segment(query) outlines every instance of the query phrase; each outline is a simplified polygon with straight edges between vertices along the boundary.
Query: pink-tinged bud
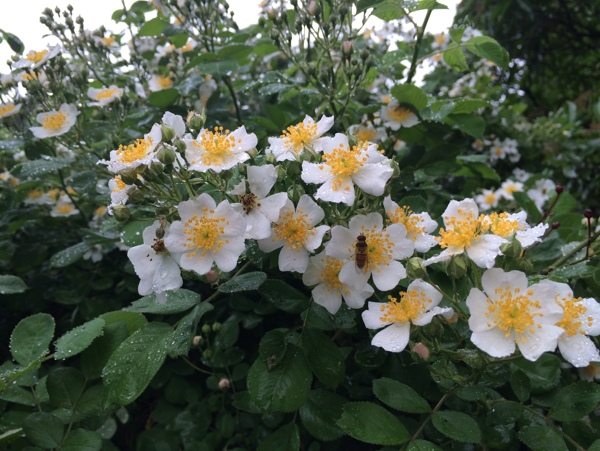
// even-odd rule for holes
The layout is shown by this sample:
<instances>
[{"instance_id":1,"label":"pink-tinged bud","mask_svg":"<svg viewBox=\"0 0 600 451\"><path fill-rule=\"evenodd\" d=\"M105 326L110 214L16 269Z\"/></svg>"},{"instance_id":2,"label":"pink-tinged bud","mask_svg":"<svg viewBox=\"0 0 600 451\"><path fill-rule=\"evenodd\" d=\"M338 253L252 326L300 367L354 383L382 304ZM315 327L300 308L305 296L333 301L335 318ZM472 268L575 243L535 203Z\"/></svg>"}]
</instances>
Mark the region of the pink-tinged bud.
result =
<instances>
[{"instance_id":1,"label":"pink-tinged bud","mask_svg":"<svg viewBox=\"0 0 600 451\"><path fill-rule=\"evenodd\" d=\"M583 213L584 217L588 219L590 219L594 217L594 214L592 210L588 208Z\"/></svg>"},{"instance_id":2,"label":"pink-tinged bud","mask_svg":"<svg viewBox=\"0 0 600 451\"><path fill-rule=\"evenodd\" d=\"M199 346L203 340L201 336L194 336L193 339L193 346Z\"/></svg>"},{"instance_id":3,"label":"pink-tinged bud","mask_svg":"<svg viewBox=\"0 0 600 451\"><path fill-rule=\"evenodd\" d=\"M352 42L350 41L344 41L342 45L342 52L346 55L351 55L351 54L353 50Z\"/></svg>"},{"instance_id":4,"label":"pink-tinged bud","mask_svg":"<svg viewBox=\"0 0 600 451\"><path fill-rule=\"evenodd\" d=\"M319 4L314 0L313 0L309 3L308 10L309 14L313 16L317 16L321 11L321 8Z\"/></svg>"},{"instance_id":5,"label":"pink-tinged bud","mask_svg":"<svg viewBox=\"0 0 600 451\"><path fill-rule=\"evenodd\" d=\"M564 190L564 186L561 184L557 184L555 188L555 190L557 194L561 194Z\"/></svg>"},{"instance_id":6,"label":"pink-tinged bud","mask_svg":"<svg viewBox=\"0 0 600 451\"><path fill-rule=\"evenodd\" d=\"M212 269L206 273L205 276L208 283L213 283L217 281L219 276L218 272Z\"/></svg>"},{"instance_id":7,"label":"pink-tinged bud","mask_svg":"<svg viewBox=\"0 0 600 451\"><path fill-rule=\"evenodd\" d=\"M276 12L272 7L268 7L266 10L267 17L271 20L272 20L276 17L277 13Z\"/></svg>"},{"instance_id":8,"label":"pink-tinged bud","mask_svg":"<svg viewBox=\"0 0 600 451\"><path fill-rule=\"evenodd\" d=\"M419 342L417 343L416 343L412 350L424 360L426 361L429 360L430 355L430 351L428 347L424 344L420 342Z\"/></svg>"},{"instance_id":9,"label":"pink-tinged bud","mask_svg":"<svg viewBox=\"0 0 600 451\"><path fill-rule=\"evenodd\" d=\"M229 389L230 385L231 385L230 380L226 378L222 378L218 383L218 388L221 390L225 390Z\"/></svg>"}]
</instances>

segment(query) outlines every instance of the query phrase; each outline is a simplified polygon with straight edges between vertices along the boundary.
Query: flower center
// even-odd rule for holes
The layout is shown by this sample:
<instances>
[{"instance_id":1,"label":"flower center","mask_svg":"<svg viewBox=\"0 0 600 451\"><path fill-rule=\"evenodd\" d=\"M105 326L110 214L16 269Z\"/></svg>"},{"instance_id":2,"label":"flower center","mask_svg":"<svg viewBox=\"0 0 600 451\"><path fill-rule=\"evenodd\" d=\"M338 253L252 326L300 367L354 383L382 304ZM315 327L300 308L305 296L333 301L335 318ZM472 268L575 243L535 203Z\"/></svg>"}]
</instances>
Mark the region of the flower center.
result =
<instances>
[{"instance_id":1,"label":"flower center","mask_svg":"<svg viewBox=\"0 0 600 451\"><path fill-rule=\"evenodd\" d=\"M384 230L377 232L375 230L376 226L372 226L372 230L366 230L364 226L362 226L360 234L365 236L365 241L367 245L368 265L369 269L379 272L381 266L387 266L392 259L392 251L394 244L390 239L390 235ZM348 250L354 254L355 252L355 246Z\"/></svg>"},{"instance_id":2,"label":"flower center","mask_svg":"<svg viewBox=\"0 0 600 451\"><path fill-rule=\"evenodd\" d=\"M314 235L317 232L310 226L307 214L303 213L301 209L299 209L295 212L291 210L284 213L280 218L279 223L273 228L273 241L284 240L288 249L292 249L297 252L302 248L310 236Z\"/></svg>"},{"instance_id":3,"label":"flower center","mask_svg":"<svg viewBox=\"0 0 600 451\"><path fill-rule=\"evenodd\" d=\"M390 295L388 298L390 302L381 306L382 315L379 319L383 322L390 323L397 323L408 322L413 320L426 309L427 305L432 302L430 298L428 298L424 292L420 292L416 290L409 290L406 292L400 292L400 301Z\"/></svg>"},{"instance_id":4,"label":"flower center","mask_svg":"<svg viewBox=\"0 0 600 451\"><path fill-rule=\"evenodd\" d=\"M499 147L497 147L494 149L494 153L498 156L500 156L504 154L504 152L503 148Z\"/></svg>"},{"instance_id":5,"label":"flower center","mask_svg":"<svg viewBox=\"0 0 600 451\"><path fill-rule=\"evenodd\" d=\"M394 212L389 215L389 222L394 223L403 224L407 230L407 234L414 242L419 235L425 232L425 227L421 224L425 221L420 216L414 215L408 206L398 206Z\"/></svg>"},{"instance_id":6,"label":"flower center","mask_svg":"<svg viewBox=\"0 0 600 451\"><path fill-rule=\"evenodd\" d=\"M340 291L342 288L342 284L339 278L339 274L345 262L336 258L330 256L326 256L321 258L321 262L323 262L325 266L323 272L319 276L320 283L324 283L328 290L329 291Z\"/></svg>"},{"instance_id":7,"label":"flower center","mask_svg":"<svg viewBox=\"0 0 600 451\"><path fill-rule=\"evenodd\" d=\"M110 46L116 43L116 40L112 37L105 37L101 38L101 40L106 46Z\"/></svg>"},{"instance_id":8,"label":"flower center","mask_svg":"<svg viewBox=\"0 0 600 451\"><path fill-rule=\"evenodd\" d=\"M59 130L63 125L66 119L66 117L63 113L59 112L55 112L47 115L41 122L43 128L53 130Z\"/></svg>"},{"instance_id":9,"label":"flower center","mask_svg":"<svg viewBox=\"0 0 600 451\"><path fill-rule=\"evenodd\" d=\"M557 300L557 303L563 308L564 312L563 318L556 325L564 329L566 334L570 336L574 336L578 333L585 334L584 330L581 330L582 324L582 320L587 321L588 327L592 325L593 319L591 316L584 318L587 312L587 308L579 302L583 299L581 298L564 298L561 300Z\"/></svg>"},{"instance_id":10,"label":"flower center","mask_svg":"<svg viewBox=\"0 0 600 451\"><path fill-rule=\"evenodd\" d=\"M398 122L402 122L408 118L412 113L409 109L404 107L398 106L389 109L388 113L390 117L394 120Z\"/></svg>"},{"instance_id":11,"label":"flower center","mask_svg":"<svg viewBox=\"0 0 600 451\"><path fill-rule=\"evenodd\" d=\"M37 51L33 51L33 50L28 53L25 58L30 61L34 63L38 63L47 55L49 51L46 49L47 50Z\"/></svg>"},{"instance_id":12,"label":"flower center","mask_svg":"<svg viewBox=\"0 0 600 451\"><path fill-rule=\"evenodd\" d=\"M15 105L0 105L0 117L1 117L11 112L15 109Z\"/></svg>"},{"instance_id":13,"label":"flower center","mask_svg":"<svg viewBox=\"0 0 600 451\"><path fill-rule=\"evenodd\" d=\"M233 154L232 150L236 145L241 144L241 139L236 140L233 136L229 135L230 131L228 130L223 130L223 127L215 127L214 132L209 130L205 130L200 137L200 142L193 140L192 144L203 151L200 158L205 166L219 166L224 164L226 160L232 156ZM191 163L195 163L199 160L197 160Z\"/></svg>"},{"instance_id":14,"label":"flower center","mask_svg":"<svg viewBox=\"0 0 600 451\"><path fill-rule=\"evenodd\" d=\"M495 193L488 193L484 195L484 202L489 205L491 205L495 203L497 199L497 197Z\"/></svg>"},{"instance_id":15,"label":"flower center","mask_svg":"<svg viewBox=\"0 0 600 451\"><path fill-rule=\"evenodd\" d=\"M107 208L106 206L99 206L94 212L94 216L98 217L103 215L106 212Z\"/></svg>"},{"instance_id":16,"label":"flower center","mask_svg":"<svg viewBox=\"0 0 600 451\"><path fill-rule=\"evenodd\" d=\"M120 145L119 149L117 151L118 161L125 163L132 163L145 157L149 152L151 148L153 139L149 136L144 139L137 139L134 143L127 146Z\"/></svg>"},{"instance_id":17,"label":"flower center","mask_svg":"<svg viewBox=\"0 0 600 451\"><path fill-rule=\"evenodd\" d=\"M203 217L193 216L186 221L184 225L184 234L187 235L185 246L192 250L185 255L188 257L196 256L200 251L200 258L203 258L207 252L214 254L218 253L223 245L229 243L229 240L223 238L225 226L228 225L228 221L222 217L209 217L207 216L215 213L213 209L203 208Z\"/></svg>"},{"instance_id":18,"label":"flower center","mask_svg":"<svg viewBox=\"0 0 600 451\"><path fill-rule=\"evenodd\" d=\"M366 161L366 156L360 156L360 154L364 149L364 145L369 143L361 143L357 146L351 148L342 144L331 152L323 155L323 159L326 165L330 167L330 171L335 177L333 181L332 188L335 192L340 189L344 179L358 172L359 168L363 166ZM321 169L324 165L320 165Z\"/></svg>"},{"instance_id":19,"label":"flower center","mask_svg":"<svg viewBox=\"0 0 600 451\"><path fill-rule=\"evenodd\" d=\"M43 191L40 189L36 189L29 191L27 194L28 197L32 199L36 199L40 198L43 194Z\"/></svg>"},{"instance_id":20,"label":"flower center","mask_svg":"<svg viewBox=\"0 0 600 451\"><path fill-rule=\"evenodd\" d=\"M462 210L458 209L458 213L464 218L460 219L456 217L445 217L444 220L447 227L446 229L442 228L440 230L440 236L438 240L442 248L452 247L467 248L471 246L472 242L481 232L480 221L471 213L467 214Z\"/></svg>"},{"instance_id":21,"label":"flower center","mask_svg":"<svg viewBox=\"0 0 600 451\"><path fill-rule=\"evenodd\" d=\"M507 237L513 233L524 228L524 225L520 225L517 220L513 220L509 219L507 213L493 213L487 217L491 223L490 226L490 231L496 235L503 237Z\"/></svg>"},{"instance_id":22,"label":"flower center","mask_svg":"<svg viewBox=\"0 0 600 451\"><path fill-rule=\"evenodd\" d=\"M118 93L118 89L116 88L105 88L97 93L96 98L96 100L100 100L110 98L114 96Z\"/></svg>"},{"instance_id":23,"label":"flower center","mask_svg":"<svg viewBox=\"0 0 600 451\"><path fill-rule=\"evenodd\" d=\"M112 191L115 192L119 192L124 190L127 186L122 180L120 176L119 175L115 175L114 179L116 184Z\"/></svg>"},{"instance_id":24,"label":"flower center","mask_svg":"<svg viewBox=\"0 0 600 451\"><path fill-rule=\"evenodd\" d=\"M57 205L55 208L57 212L64 215L68 215L70 213L74 210L74 206L71 204L64 204L60 205Z\"/></svg>"},{"instance_id":25,"label":"flower center","mask_svg":"<svg viewBox=\"0 0 600 451\"><path fill-rule=\"evenodd\" d=\"M290 126L279 136L285 140L285 145L292 148L295 153L299 153L306 144L307 146L316 135L317 125L313 123L306 125L302 122L294 126Z\"/></svg>"},{"instance_id":26,"label":"flower center","mask_svg":"<svg viewBox=\"0 0 600 451\"><path fill-rule=\"evenodd\" d=\"M241 202L243 209L246 214L249 214L254 208L259 207L260 207L260 203L257 196L253 193L249 193L244 195L241 197Z\"/></svg>"},{"instance_id":27,"label":"flower center","mask_svg":"<svg viewBox=\"0 0 600 451\"><path fill-rule=\"evenodd\" d=\"M360 127L359 129L355 131L354 136L360 141L370 142L374 142L377 135L377 131L371 128L367 127Z\"/></svg>"},{"instance_id":28,"label":"flower center","mask_svg":"<svg viewBox=\"0 0 600 451\"><path fill-rule=\"evenodd\" d=\"M507 339L513 330L517 336L516 340L517 344L521 339L524 343L528 338L519 338L520 335L527 332L532 333L541 326L535 323L535 316L542 316L544 315L535 309L540 309L539 301L533 301L528 297L534 294L529 288L525 294L521 294L520 289L516 288L513 290L508 284L502 288L495 288L497 299L493 302L487 297L488 307L485 315L490 319L491 323L487 323L489 328L493 323L504 333Z\"/></svg>"},{"instance_id":29,"label":"flower center","mask_svg":"<svg viewBox=\"0 0 600 451\"><path fill-rule=\"evenodd\" d=\"M514 184L510 184L506 186L504 190L508 195L512 195L515 191L516 192L520 191L520 187L518 185Z\"/></svg>"},{"instance_id":30,"label":"flower center","mask_svg":"<svg viewBox=\"0 0 600 451\"><path fill-rule=\"evenodd\" d=\"M166 89L172 86L173 82L171 78L167 76L158 76L156 80L156 81L161 88L162 89Z\"/></svg>"}]
</instances>

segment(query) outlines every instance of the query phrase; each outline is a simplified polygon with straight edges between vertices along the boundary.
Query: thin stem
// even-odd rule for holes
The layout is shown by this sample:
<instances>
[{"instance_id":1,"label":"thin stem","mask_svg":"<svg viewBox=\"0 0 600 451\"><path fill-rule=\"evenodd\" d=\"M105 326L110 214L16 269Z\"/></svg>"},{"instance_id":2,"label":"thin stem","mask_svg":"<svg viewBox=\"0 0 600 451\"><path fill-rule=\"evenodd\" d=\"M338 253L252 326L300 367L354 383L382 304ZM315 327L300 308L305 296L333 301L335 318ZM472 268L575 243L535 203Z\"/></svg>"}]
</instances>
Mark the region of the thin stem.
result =
<instances>
[{"instance_id":1,"label":"thin stem","mask_svg":"<svg viewBox=\"0 0 600 451\"><path fill-rule=\"evenodd\" d=\"M450 393L446 393L440 400L433 409L428 416L422 423L417 430L411 437L408 441L401 449L405 451L411 442L417 439L434 414L439 411L442 406L450 395Z\"/></svg>"},{"instance_id":2,"label":"thin stem","mask_svg":"<svg viewBox=\"0 0 600 451\"><path fill-rule=\"evenodd\" d=\"M243 125L240 106L239 107L239 102L233 86L229 77L230 76L224 76L223 79L229 91L233 101L236 113L236 114L238 125Z\"/></svg>"},{"instance_id":3,"label":"thin stem","mask_svg":"<svg viewBox=\"0 0 600 451\"><path fill-rule=\"evenodd\" d=\"M584 248L584 247L589 246L600 236L600 229L579 244L569 252L552 264L545 272L548 273L556 269L561 266L571 258L578 252Z\"/></svg>"},{"instance_id":4,"label":"thin stem","mask_svg":"<svg viewBox=\"0 0 600 451\"><path fill-rule=\"evenodd\" d=\"M426 27L430 17L433 10L428 9L422 26L418 30L417 40L416 42L412 60L410 69L408 74L406 83L410 84L416 72L418 57L419 52Z\"/></svg>"}]
</instances>

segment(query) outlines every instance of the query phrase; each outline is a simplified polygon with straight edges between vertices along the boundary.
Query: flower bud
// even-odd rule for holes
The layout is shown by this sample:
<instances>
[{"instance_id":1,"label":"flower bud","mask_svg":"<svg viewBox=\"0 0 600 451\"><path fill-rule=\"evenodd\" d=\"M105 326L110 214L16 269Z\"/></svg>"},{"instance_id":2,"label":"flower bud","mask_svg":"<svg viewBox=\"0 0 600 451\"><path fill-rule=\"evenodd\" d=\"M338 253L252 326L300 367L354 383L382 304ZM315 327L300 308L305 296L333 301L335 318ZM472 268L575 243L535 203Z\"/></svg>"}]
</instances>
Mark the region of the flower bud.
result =
<instances>
[{"instance_id":1,"label":"flower bud","mask_svg":"<svg viewBox=\"0 0 600 451\"><path fill-rule=\"evenodd\" d=\"M127 168L119 172L119 175L121 179L121 181L127 185L131 185L135 184L138 179L137 176L138 175L134 168Z\"/></svg>"},{"instance_id":2,"label":"flower bud","mask_svg":"<svg viewBox=\"0 0 600 451\"><path fill-rule=\"evenodd\" d=\"M342 44L342 53L345 55L349 56L352 54L353 50L353 46L351 41L344 41Z\"/></svg>"},{"instance_id":3,"label":"flower bud","mask_svg":"<svg viewBox=\"0 0 600 451\"><path fill-rule=\"evenodd\" d=\"M149 179L158 177L160 175L164 172L164 165L161 163L157 161L152 161L148 167L149 176L148 177Z\"/></svg>"},{"instance_id":4,"label":"flower bud","mask_svg":"<svg viewBox=\"0 0 600 451\"><path fill-rule=\"evenodd\" d=\"M300 184L294 184L288 188L287 192L290 199L295 205L300 199L300 198L305 192L303 188Z\"/></svg>"},{"instance_id":5,"label":"flower bud","mask_svg":"<svg viewBox=\"0 0 600 451\"><path fill-rule=\"evenodd\" d=\"M144 195L143 193L138 187L134 186L128 192L128 200L133 204L138 204L142 203L144 199Z\"/></svg>"},{"instance_id":6,"label":"flower bud","mask_svg":"<svg viewBox=\"0 0 600 451\"><path fill-rule=\"evenodd\" d=\"M319 15L321 11L321 7L319 3L318 4L315 0L311 0L308 7L308 11L310 15L315 16L315 17Z\"/></svg>"},{"instance_id":7,"label":"flower bud","mask_svg":"<svg viewBox=\"0 0 600 451\"><path fill-rule=\"evenodd\" d=\"M412 279L421 279L427 277L427 268L423 264L423 259L418 257L412 257L407 261L406 268L407 276Z\"/></svg>"},{"instance_id":8,"label":"flower bud","mask_svg":"<svg viewBox=\"0 0 600 451\"><path fill-rule=\"evenodd\" d=\"M555 190L557 194L561 194L564 190L564 186L561 184L557 184L555 188Z\"/></svg>"},{"instance_id":9,"label":"flower bud","mask_svg":"<svg viewBox=\"0 0 600 451\"><path fill-rule=\"evenodd\" d=\"M592 219L594 216L594 214L592 210L588 208L583 213L584 217L588 219Z\"/></svg>"},{"instance_id":10,"label":"flower bud","mask_svg":"<svg viewBox=\"0 0 600 451\"><path fill-rule=\"evenodd\" d=\"M216 332L220 331L222 326L221 323L217 322L214 322L212 326L212 331Z\"/></svg>"},{"instance_id":11,"label":"flower bud","mask_svg":"<svg viewBox=\"0 0 600 451\"><path fill-rule=\"evenodd\" d=\"M218 383L218 388L221 390L228 390L231 384L229 379L225 378L221 378Z\"/></svg>"},{"instance_id":12,"label":"flower bud","mask_svg":"<svg viewBox=\"0 0 600 451\"><path fill-rule=\"evenodd\" d=\"M502 253L504 255L511 258L519 258L522 251L522 247L520 243L517 239L513 238L512 240L507 243L505 243L500 246L500 250Z\"/></svg>"},{"instance_id":13,"label":"flower bud","mask_svg":"<svg viewBox=\"0 0 600 451\"><path fill-rule=\"evenodd\" d=\"M412 350L413 352L419 356L422 360L427 361L429 360L430 355L430 351L428 347L424 344L420 342L419 342L417 343L416 343Z\"/></svg>"},{"instance_id":14,"label":"flower bud","mask_svg":"<svg viewBox=\"0 0 600 451\"><path fill-rule=\"evenodd\" d=\"M218 272L212 269L211 269L204 275L208 283L213 283L217 281L219 276Z\"/></svg>"},{"instance_id":15,"label":"flower bud","mask_svg":"<svg viewBox=\"0 0 600 451\"><path fill-rule=\"evenodd\" d=\"M451 278L458 279L463 277L466 275L468 266L466 260L461 256L453 256L451 260L447 262L446 267L446 272Z\"/></svg>"},{"instance_id":16,"label":"flower bud","mask_svg":"<svg viewBox=\"0 0 600 451\"><path fill-rule=\"evenodd\" d=\"M111 206L111 210L113 215L117 221L121 222L125 222L129 220L131 216L131 212L130 212L129 208L124 205L116 205L112 207Z\"/></svg>"},{"instance_id":17,"label":"flower bud","mask_svg":"<svg viewBox=\"0 0 600 451\"><path fill-rule=\"evenodd\" d=\"M176 134L173 128L170 126L164 124L163 123L161 127L162 137L162 141L166 142L170 142L174 138L175 138Z\"/></svg>"},{"instance_id":18,"label":"flower bud","mask_svg":"<svg viewBox=\"0 0 600 451\"><path fill-rule=\"evenodd\" d=\"M175 147L176 151L182 154L184 153L187 147L186 143L182 140L178 138L173 142L173 144Z\"/></svg>"},{"instance_id":19,"label":"flower bud","mask_svg":"<svg viewBox=\"0 0 600 451\"><path fill-rule=\"evenodd\" d=\"M528 259L522 258L520 258L516 260L516 265L517 269L527 274L531 273L532 269L533 271L533 266L532 262Z\"/></svg>"},{"instance_id":20,"label":"flower bud","mask_svg":"<svg viewBox=\"0 0 600 451\"><path fill-rule=\"evenodd\" d=\"M163 145L157 153L157 158L162 164L167 165L173 164L176 158L175 150L171 146L167 146Z\"/></svg>"},{"instance_id":21,"label":"flower bud","mask_svg":"<svg viewBox=\"0 0 600 451\"><path fill-rule=\"evenodd\" d=\"M201 114L194 111L190 111L186 119L186 123L188 127L193 130L198 131L203 128L206 121L206 115L204 111Z\"/></svg>"},{"instance_id":22,"label":"flower bud","mask_svg":"<svg viewBox=\"0 0 600 451\"><path fill-rule=\"evenodd\" d=\"M199 335L193 337L193 341L192 342L193 346L197 346L201 345L204 341L203 337Z\"/></svg>"},{"instance_id":23,"label":"flower bud","mask_svg":"<svg viewBox=\"0 0 600 451\"><path fill-rule=\"evenodd\" d=\"M209 334L211 332L211 328L208 324L204 324L202 327L202 333L207 334Z\"/></svg>"}]
</instances>

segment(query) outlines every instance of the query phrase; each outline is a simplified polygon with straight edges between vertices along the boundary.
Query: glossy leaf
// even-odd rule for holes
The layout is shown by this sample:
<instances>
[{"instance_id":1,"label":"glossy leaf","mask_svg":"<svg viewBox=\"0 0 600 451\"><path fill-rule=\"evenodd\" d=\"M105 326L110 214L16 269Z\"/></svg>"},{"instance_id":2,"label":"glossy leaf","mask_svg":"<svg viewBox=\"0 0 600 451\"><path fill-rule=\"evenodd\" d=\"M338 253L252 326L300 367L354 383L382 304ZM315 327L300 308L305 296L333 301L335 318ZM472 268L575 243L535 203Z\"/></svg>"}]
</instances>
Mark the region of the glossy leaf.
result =
<instances>
[{"instance_id":1,"label":"glossy leaf","mask_svg":"<svg viewBox=\"0 0 600 451\"><path fill-rule=\"evenodd\" d=\"M300 417L305 428L312 436L321 441L331 441L342 437L345 433L336 423L341 417L343 410L343 406L348 401L339 395L326 390L312 390L305 404L301 406L299 411Z\"/></svg>"},{"instance_id":2,"label":"glossy leaf","mask_svg":"<svg viewBox=\"0 0 600 451\"><path fill-rule=\"evenodd\" d=\"M21 293L27 290L28 288L24 281L20 278L16 276L12 275L0 275L0 294L12 294Z\"/></svg>"},{"instance_id":3,"label":"glossy leaf","mask_svg":"<svg viewBox=\"0 0 600 451\"><path fill-rule=\"evenodd\" d=\"M334 388L341 384L345 376L345 366L343 357L338 347L322 332L312 329L305 329L302 335L302 347L307 363L320 382L329 387Z\"/></svg>"},{"instance_id":4,"label":"glossy leaf","mask_svg":"<svg viewBox=\"0 0 600 451\"><path fill-rule=\"evenodd\" d=\"M261 284L260 294L263 298L272 303L278 308L284 311L292 313L299 313L305 310L308 306L308 298L301 292L282 281L270 279Z\"/></svg>"},{"instance_id":5,"label":"glossy leaf","mask_svg":"<svg viewBox=\"0 0 600 451\"><path fill-rule=\"evenodd\" d=\"M549 413L550 417L558 421L575 421L587 415L592 411L598 408L600 401L600 387L596 384L584 381L579 381L560 390L555 397Z\"/></svg>"},{"instance_id":6,"label":"glossy leaf","mask_svg":"<svg viewBox=\"0 0 600 451\"><path fill-rule=\"evenodd\" d=\"M102 447L102 439L98 432L81 429L76 429L71 431L65 440L61 449L63 451L99 451Z\"/></svg>"},{"instance_id":7,"label":"glossy leaf","mask_svg":"<svg viewBox=\"0 0 600 451\"><path fill-rule=\"evenodd\" d=\"M35 446L45 449L51 449L58 448L62 442L64 434L64 426L60 419L50 413L44 412L35 412L28 416L23 423L23 430L26 436L31 442Z\"/></svg>"},{"instance_id":8,"label":"glossy leaf","mask_svg":"<svg viewBox=\"0 0 600 451\"><path fill-rule=\"evenodd\" d=\"M296 451L300 449L300 436L298 428L295 423L289 423L268 436L259 444L257 451L270 451L277 450Z\"/></svg>"},{"instance_id":9,"label":"glossy leaf","mask_svg":"<svg viewBox=\"0 0 600 451\"><path fill-rule=\"evenodd\" d=\"M550 450L555 451L565 451L568 449L563 439L559 433L549 427L543 426L531 426L521 429L518 435L518 438L533 451L546 451Z\"/></svg>"},{"instance_id":10,"label":"glossy leaf","mask_svg":"<svg viewBox=\"0 0 600 451\"><path fill-rule=\"evenodd\" d=\"M196 334L197 325L204 314L209 311L213 310L213 305L205 302L195 306L192 311L179 321L176 328L173 333L173 338L170 344L168 353L171 358L175 358L179 356L187 355L192 345L193 338Z\"/></svg>"},{"instance_id":11,"label":"glossy leaf","mask_svg":"<svg viewBox=\"0 0 600 451\"><path fill-rule=\"evenodd\" d=\"M22 319L14 329L11 335L10 342L10 350L14 360L23 365L26 366L44 356L47 352L54 333L55 324L52 316L44 313L39 313Z\"/></svg>"},{"instance_id":12,"label":"glossy leaf","mask_svg":"<svg viewBox=\"0 0 600 451\"><path fill-rule=\"evenodd\" d=\"M94 339L103 334L103 330L105 323L104 319L96 318L77 327L64 335L57 340L55 344L56 351L54 357L57 360L67 358L78 354L90 346Z\"/></svg>"},{"instance_id":13,"label":"glossy leaf","mask_svg":"<svg viewBox=\"0 0 600 451\"><path fill-rule=\"evenodd\" d=\"M391 90L391 93L398 102L412 105L417 111L420 110L426 106L428 102L428 95L422 90L416 86L408 84L394 86Z\"/></svg>"},{"instance_id":14,"label":"glossy leaf","mask_svg":"<svg viewBox=\"0 0 600 451\"><path fill-rule=\"evenodd\" d=\"M381 406L371 402L354 402L344 405L341 418L337 421L337 425L343 429L347 434L356 439L370 444L391 446L403 443L409 439L410 435L402 423L392 414Z\"/></svg>"},{"instance_id":15,"label":"glossy leaf","mask_svg":"<svg viewBox=\"0 0 600 451\"><path fill-rule=\"evenodd\" d=\"M432 417L432 424L438 431L450 438L463 443L477 443L481 441L482 437L481 431L476 421L470 416L461 412L449 411L437 411Z\"/></svg>"},{"instance_id":16,"label":"glossy leaf","mask_svg":"<svg viewBox=\"0 0 600 451\"><path fill-rule=\"evenodd\" d=\"M56 367L48 375L46 385L52 406L73 410L75 409L84 391L86 383L85 377L78 369L67 367Z\"/></svg>"},{"instance_id":17,"label":"glossy leaf","mask_svg":"<svg viewBox=\"0 0 600 451\"><path fill-rule=\"evenodd\" d=\"M267 274L257 271L253 272L247 273L234 277L218 287L219 291L223 293L232 293L246 291L257 290L267 278Z\"/></svg>"},{"instance_id":18,"label":"glossy leaf","mask_svg":"<svg viewBox=\"0 0 600 451\"><path fill-rule=\"evenodd\" d=\"M181 289L178 290L165 292L166 302L159 304L156 298L156 294L152 293L133 303L130 309L131 311L141 313L164 314L175 314L187 311L199 304L201 298L199 294L189 290Z\"/></svg>"},{"instance_id":19,"label":"glossy leaf","mask_svg":"<svg viewBox=\"0 0 600 451\"><path fill-rule=\"evenodd\" d=\"M409 386L389 378L383 378L373 381L373 392L378 399L387 405L399 411L410 413L428 413L431 409L427 401L417 393L414 389Z\"/></svg>"}]
</instances>

